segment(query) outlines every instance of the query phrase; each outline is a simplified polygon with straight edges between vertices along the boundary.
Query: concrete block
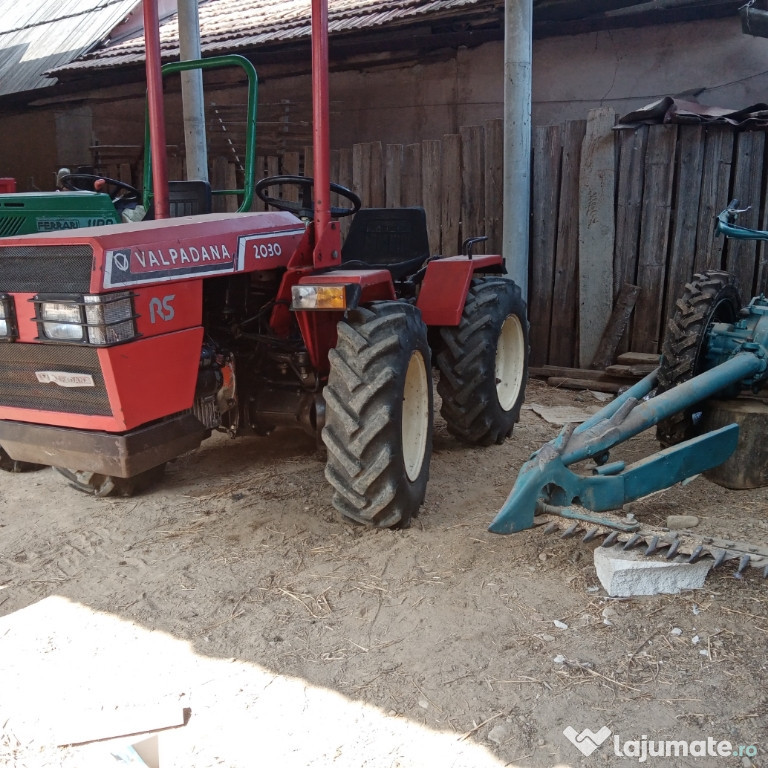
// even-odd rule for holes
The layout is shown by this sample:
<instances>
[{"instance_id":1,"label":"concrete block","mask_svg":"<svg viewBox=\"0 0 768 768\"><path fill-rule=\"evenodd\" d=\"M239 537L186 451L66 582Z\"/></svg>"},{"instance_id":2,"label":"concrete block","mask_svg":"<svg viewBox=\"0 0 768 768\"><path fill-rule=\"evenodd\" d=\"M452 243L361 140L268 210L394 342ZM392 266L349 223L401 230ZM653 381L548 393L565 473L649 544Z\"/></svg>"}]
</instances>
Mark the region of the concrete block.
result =
<instances>
[{"instance_id":1,"label":"concrete block","mask_svg":"<svg viewBox=\"0 0 768 768\"><path fill-rule=\"evenodd\" d=\"M608 548L599 547L594 550L594 560L598 578L608 594L614 597L623 597L660 594L676 594L683 590L698 589L703 587L707 575L712 564L712 560L704 559L692 564L643 556L640 550L624 551L618 547Z\"/></svg>"}]
</instances>

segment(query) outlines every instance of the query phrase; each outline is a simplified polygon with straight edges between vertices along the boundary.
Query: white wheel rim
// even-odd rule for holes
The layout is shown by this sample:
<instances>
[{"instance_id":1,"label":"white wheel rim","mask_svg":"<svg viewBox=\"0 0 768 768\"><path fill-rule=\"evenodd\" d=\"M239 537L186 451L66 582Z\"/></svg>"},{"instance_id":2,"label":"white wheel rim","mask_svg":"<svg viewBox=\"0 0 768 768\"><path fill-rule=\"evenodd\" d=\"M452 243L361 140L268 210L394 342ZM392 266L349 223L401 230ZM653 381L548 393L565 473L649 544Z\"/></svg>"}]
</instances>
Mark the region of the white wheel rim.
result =
<instances>
[{"instance_id":1,"label":"white wheel rim","mask_svg":"<svg viewBox=\"0 0 768 768\"><path fill-rule=\"evenodd\" d=\"M509 411L517 401L523 383L525 352L525 338L520 320L516 315L509 315L504 321L498 338L495 361L495 372L497 397L502 410Z\"/></svg>"},{"instance_id":2,"label":"white wheel rim","mask_svg":"<svg viewBox=\"0 0 768 768\"><path fill-rule=\"evenodd\" d=\"M403 394L402 417L402 451L404 466L408 479L412 482L417 480L421 471L425 457L429 423L429 413L428 378L424 360L420 352L414 351L411 356L406 374Z\"/></svg>"}]
</instances>

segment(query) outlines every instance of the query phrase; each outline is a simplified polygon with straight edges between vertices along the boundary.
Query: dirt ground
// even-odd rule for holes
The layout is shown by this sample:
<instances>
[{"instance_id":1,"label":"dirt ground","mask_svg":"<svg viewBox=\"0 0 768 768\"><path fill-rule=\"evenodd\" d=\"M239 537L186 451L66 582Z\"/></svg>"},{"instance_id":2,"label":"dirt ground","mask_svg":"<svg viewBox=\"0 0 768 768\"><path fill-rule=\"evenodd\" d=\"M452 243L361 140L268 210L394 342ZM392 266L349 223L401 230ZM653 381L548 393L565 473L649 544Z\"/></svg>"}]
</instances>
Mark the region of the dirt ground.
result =
<instances>
[{"instance_id":1,"label":"dirt ground","mask_svg":"<svg viewBox=\"0 0 768 768\"><path fill-rule=\"evenodd\" d=\"M560 430L526 407L513 436L504 446L476 449L458 445L438 418L427 501L410 530L373 531L340 522L332 508L321 459L305 436L285 430L267 438L215 439L171 464L162 485L134 499L93 499L70 489L51 471L0 477L0 765L85 767L127 764L114 755L123 742L93 739L166 728L187 709L187 725L159 732L161 767L347 766L368 768L625 765L641 761L644 741L731 742L729 756L648 757L646 762L671 766L768 765L768 583L753 569L740 581L729 568L710 574L704 589L679 595L609 599L596 578L591 545L532 532L497 537L486 530L528 454ZM768 490L729 492L700 478L633 505L636 517L659 524L672 512L698 515L702 531L768 543ZM529 385L526 404L598 405L592 394L552 390L534 379ZM592 755L584 756L562 733L568 727L613 733Z\"/></svg>"}]
</instances>

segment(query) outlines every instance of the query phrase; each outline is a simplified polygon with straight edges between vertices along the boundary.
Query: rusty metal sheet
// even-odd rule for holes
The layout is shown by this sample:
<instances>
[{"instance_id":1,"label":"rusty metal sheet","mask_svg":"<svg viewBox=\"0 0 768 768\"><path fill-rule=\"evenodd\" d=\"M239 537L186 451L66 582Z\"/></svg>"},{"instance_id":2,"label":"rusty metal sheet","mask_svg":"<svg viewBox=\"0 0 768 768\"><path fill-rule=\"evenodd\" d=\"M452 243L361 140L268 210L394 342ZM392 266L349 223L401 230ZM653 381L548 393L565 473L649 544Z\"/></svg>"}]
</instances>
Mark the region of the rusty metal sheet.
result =
<instances>
[{"instance_id":1,"label":"rusty metal sheet","mask_svg":"<svg viewBox=\"0 0 768 768\"><path fill-rule=\"evenodd\" d=\"M667 96L621 117L616 128L628 128L643 124L677 123L682 124L726 124L741 128L763 128L768 126L768 104L759 103L736 110L720 107L707 105L670 96Z\"/></svg>"}]
</instances>

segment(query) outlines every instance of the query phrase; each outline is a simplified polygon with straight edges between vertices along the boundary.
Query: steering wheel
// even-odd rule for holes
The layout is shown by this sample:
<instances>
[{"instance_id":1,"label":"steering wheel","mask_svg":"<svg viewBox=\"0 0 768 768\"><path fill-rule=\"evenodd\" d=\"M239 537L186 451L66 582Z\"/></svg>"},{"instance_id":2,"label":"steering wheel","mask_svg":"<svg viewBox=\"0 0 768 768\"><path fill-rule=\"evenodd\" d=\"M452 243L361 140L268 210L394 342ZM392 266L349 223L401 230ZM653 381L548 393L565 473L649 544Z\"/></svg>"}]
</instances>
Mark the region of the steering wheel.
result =
<instances>
[{"instance_id":1,"label":"steering wheel","mask_svg":"<svg viewBox=\"0 0 768 768\"><path fill-rule=\"evenodd\" d=\"M293 213L300 218L310 220L314 215L314 206L313 195L314 179L310 177L290 175L278 175L261 179L255 186L254 191L260 200L275 208ZM331 216L337 218L352 215L358 211L362 204L360 198L349 189L338 184L330 182L330 191L351 202L351 207L330 207ZM298 187L301 193L299 201L290 201L268 195L267 190L273 187L282 187L293 186Z\"/></svg>"},{"instance_id":2,"label":"steering wheel","mask_svg":"<svg viewBox=\"0 0 768 768\"><path fill-rule=\"evenodd\" d=\"M131 185L121 181L107 177L91 174L79 173L61 175L58 182L66 189L72 191L95 191L97 182L101 182L115 189L109 193L113 202L119 199L123 203L139 202L141 198L141 192ZM122 189L126 194L118 194Z\"/></svg>"}]
</instances>

